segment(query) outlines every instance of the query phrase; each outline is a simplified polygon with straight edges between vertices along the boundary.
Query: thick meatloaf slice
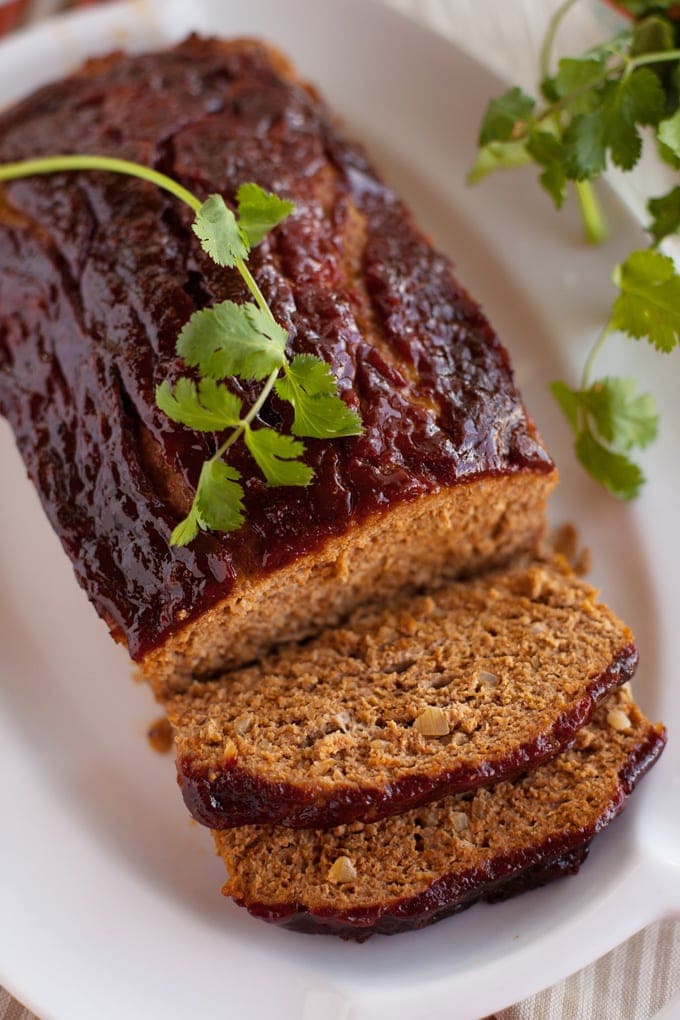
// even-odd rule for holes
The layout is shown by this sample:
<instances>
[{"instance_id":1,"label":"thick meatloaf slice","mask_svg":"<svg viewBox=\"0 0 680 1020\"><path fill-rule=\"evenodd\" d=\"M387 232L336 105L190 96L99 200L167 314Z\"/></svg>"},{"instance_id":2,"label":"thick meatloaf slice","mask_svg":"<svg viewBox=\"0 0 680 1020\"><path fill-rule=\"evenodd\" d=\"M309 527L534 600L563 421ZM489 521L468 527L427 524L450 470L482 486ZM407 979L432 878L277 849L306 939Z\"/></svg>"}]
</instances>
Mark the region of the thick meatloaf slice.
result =
<instances>
[{"instance_id":1,"label":"thick meatloaf slice","mask_svg":"<svg viewBox=\"0 0 680 1020\"><path fill-rule=\"evenodd\" d=\"M475 788L535 766L562 750L591 716L598 701L631 676L638 661L632 634L596 597L596 591L571 573L564 559L500 569L417 597L404 596L387 607L358 609L341 628L327 630L303 646L288 645L257 663L211 682L198 682L168 703L168 715L175 732L179 780L187 806L196 819L213 828L262 823L317 828L389 816L453 792Z\"/></svg>"},{"instance_id":2,"label":"thick meatloaf slice","mask_svg":"<svg viewBox=\"0 0 680 1020\"><path fill-rule=\"evenodd\" d=\"M251 180L296 202L296 212L254 251L249 264L278 320L289 330L289 353L317 353L332 365L346 402L361 412L365 432L357 438L306 443L315 478L310 488L267 488L245 449L238 443L229 456L245 478L247 525L235 534L203 534L187 548L168 548L171 530L188 508L202 462L219 440L172 423L154 406L154 387L183 370L174 352L177 333L195 310L227 298L248 298L236 271L219 269L202 254L190 229L191 211L152 185L111 174L79 173L27 179L0 187L0 402L45 508L92 602L161 694L223 668L248 661L277 641L298 638L337 620L361 602L427 583L436 575L474 572L533 546L543 526L545 500L556 474L521 401L506 352L479 308L452 275L450 264L419 231L406 207L375 173L361 148L347 141L313 88L304 84L278 52L258 42L191 38L171 49L142 56L118 54L89 62L73 76L42 89L0 116L0 161L71 151L108 154L148 164L179 179L202 198L217 190L231 203L239 184ZM261 413L262 424L289 429L291 409L273 396ZM254 398L248 383L233 385L247 403Z\"/></svg>"},{"instance_id":3,"label":"thick meatloaf slice","mask_svg":"<svg viewBox=\"0 0 680 1020\"><path fill-rule=\"evenodd\" d=\"M215 843L231 877L222 891L259 918L300 931L335 934L362 939L374 932L389 934L423 926L462 909L480 898L488 899L524 888L577 867L579 857L590 840L618 814L637 781L656 760L665 743L664 727L647 722L623 688L602 705L568 751L524 776L373 823L356 822L328 831L287 829L280 827L251 827L214 831Z\"/></svg>"}]
</instances>

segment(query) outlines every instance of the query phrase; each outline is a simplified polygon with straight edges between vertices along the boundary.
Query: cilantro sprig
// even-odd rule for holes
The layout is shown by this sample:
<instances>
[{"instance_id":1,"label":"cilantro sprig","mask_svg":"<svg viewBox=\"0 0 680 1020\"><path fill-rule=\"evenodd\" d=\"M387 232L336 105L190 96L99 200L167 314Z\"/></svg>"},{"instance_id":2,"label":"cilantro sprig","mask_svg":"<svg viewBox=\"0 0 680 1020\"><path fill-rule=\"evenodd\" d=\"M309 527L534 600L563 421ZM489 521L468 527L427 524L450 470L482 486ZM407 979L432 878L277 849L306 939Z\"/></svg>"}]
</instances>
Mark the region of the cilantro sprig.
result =
<instances>
[{"instance_id":1,"label":"cilantro sprig","mask_svg":"<svg viewBox=\"0 0 680 1020\"><path fill-rule=\"evenodd\" d=\"M610 163L628 172L640 161L644 132L653 133L660 156L677 170L680 166L680 22L674 16L672 0L624 0L619 4L633 16L615 36L575 57L561 58L553 69L553 47L562 21L579 0L564 0L549 22L541 52L539 96L532 96L515 86L489 103L480 128L478 154L467 180L473 184L497 169L510 169L532 163L540 168L539 182L558 209L563 205L569 185L573 185L580 205L586 238L591 244L605 241L608 231L593 185ZM651 247L633 252L614 270L612 278L618 290L610 315L589 353L578 387L555 381L550 387L573 432L576 456L589 473L620 499L637 497L645 478L631 454L650 445L658 432L658 416L652 395L638 392L635 380L613 376L594 378L594 364L605 342L615 332L646 341L658 351L668 353L680 343L680 281L672 260L657 249L662 240L680 230L680 183L666 194L649 199Z\"/></svg>"},{"instance_id":2,"label":"cilantro sprig","mask_svg":"<svg viewBox=\"0 0 680 1020\"><path fill-rule=\"evenodd\" d=\"M250 251L294 210L294 205L250 182L241 185L236 196L236 214L219 194L212 194L203 202L171 177L142 165L108 157L77 155L48 157L0 166L0 182L33 175L69 171L96 170L123 174L151 182L187 204L195 214L193 229L204 252L219 266L238 271L253 299L240 304L228 300L194 313L178 335L176 352L193 374L162 382L156 389L156 405L169 419L190 429L220 436L213 454L202 465L191 509L170 535L170 545L183 546L194 540L200 531L237 531L245 522L244 491L239 470L224 459L232 446L242 439L268 486L308 486L314 472L304 461L305 448L300 438L333 439L361 434L360 416L342 400L331 367L319 357L301 354L289 360L286 353L287 331L277 322L247 264ZM257 423L259 415L273 391L293 408L292 436ZM229 389L229 379L264 383L251 408L244 408L242 399Z\"/></svg>"}]
</instances>

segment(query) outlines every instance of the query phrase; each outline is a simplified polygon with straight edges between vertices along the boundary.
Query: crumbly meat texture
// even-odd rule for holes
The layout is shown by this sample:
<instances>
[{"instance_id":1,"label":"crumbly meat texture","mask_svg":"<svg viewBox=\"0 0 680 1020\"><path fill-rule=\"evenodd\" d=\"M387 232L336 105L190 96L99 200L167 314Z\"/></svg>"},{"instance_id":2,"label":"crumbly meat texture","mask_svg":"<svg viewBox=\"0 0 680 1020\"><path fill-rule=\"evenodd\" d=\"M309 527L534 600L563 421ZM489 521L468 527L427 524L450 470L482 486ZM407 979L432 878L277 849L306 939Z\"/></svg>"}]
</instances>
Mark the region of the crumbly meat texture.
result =
<instances>
[{"instance_id":1,"label":"crumbly meat texture","mask_svg":"<svg viewBox=\"0 0 680 1020\"><path fill-rule=\"evenodd\" d=\"M427 595L403 597L387 607L358 610L342 627L328 630L301 647L288 645L254 665L209 682L198 682L166 705L175 733L179 778L186 804L196 819L213 828L262 823L318 828L388 816L452 792L474 788L541 763L564 748L591 715L597 703L632 674L638 659L630 630L597 600L594 588L574 576L563 558L486 573L482 578L453 583Z\"/></svg>"},{"instance_id":2,"label":"crumbly meat texture","mask_svg":"<svg viewBox=\"0 0 680 1020\"><path fill-rule=\"evenodd\" d=\"M524 776L373 823L356 822L328 831L287 829L280 827L251 827L214 831L215 843L231 877L222 891L259 918L298 930L337 934L362 939L373 932L392 933L424 926L477 900L513 891L511 883L531 885L532 870L554 866L556 875L565 856L582 848L619 813L639 777L656 761L665 743L665 730L646 721L624 687L606 701L566 752Z\"/></svg>"},{"instance_id":3,"label":"crumbly meat texture","mask_svg":"<svg viewBox=\"0 0 680 1020\"><path fill-rule=\"evenodd\" d=\"M204 534L185 549L168 548L171 529L187 510L201 465L218 440L173 424L154 407L155 385L183 371L175 352L176 336L193 311L227 298L248 297L239 275L210 263L190 230L191 211L150 184L110 174L63 174L17 181L0 188L0 409L11 423L28 470L89 598L161 693L225 666L247 661L277 640L299 637L341 616L370 595L381 597L441 574L476 571L534 543L543 523L544 502L556 476L515 387L508 357L479 308L452 276L450 262L434 250L400 200L376 175L361 148L348 142L318 96L273 49L259 43L191 38L169 50L145 55L116 54L89 62L73 76L42 89L0 116L0 161L57 153L86 152L129 158L171 174L202 198L217 190L231 203L239 184L250 179L296 202L296 212L254 251L249 264L277 319L289 330L289 353L315 353L331 364L345 401L363 415L364 435L335 442L308 440L306 457L316 474L310 488L267 488L241 443L229 455L244 477L247 525L235 534ZM262 424L289 429L291 409L274 396L261 413ZM255 395L251 384L233 384L247 404Z\"/></svg>"}]
</instances>

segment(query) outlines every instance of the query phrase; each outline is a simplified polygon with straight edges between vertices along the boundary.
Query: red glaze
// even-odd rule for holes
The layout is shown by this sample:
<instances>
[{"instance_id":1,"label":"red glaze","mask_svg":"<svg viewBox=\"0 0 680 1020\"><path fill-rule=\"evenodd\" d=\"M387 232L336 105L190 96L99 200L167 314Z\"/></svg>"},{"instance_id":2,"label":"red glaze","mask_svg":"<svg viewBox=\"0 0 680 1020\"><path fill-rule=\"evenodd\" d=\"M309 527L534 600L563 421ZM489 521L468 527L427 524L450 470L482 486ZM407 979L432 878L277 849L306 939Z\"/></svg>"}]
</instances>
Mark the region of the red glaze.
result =
<instances>
[{"instance_id":1,"label":"red glaze","mask_svg":"<svg viewBox=\"0 0 680 1020\"><path fill-rule=\"evenodd\" d=\"M508 778L536 767L564 749L573 739L579 729L589 721L598 703L618 686L632 677L638 664L638 653L633 644L623 647L606 670L592 682L583 698L568 711L561 713L549 730L539 734L531 741L496 759L486 760L481 768L456 766L436 774L416 774L388 777L383 785L374 787L336 786L329 788L311 782L306 786L272 782L238 767L238 759L198 769L190 758L178 760L178 779L187 808L196 820L213 829L224 829L242 825L275 824L299 828L330 828L356 820L371 821L397 814L440 798Z\"/></svg>"},{"instance_id":2,"label":"red glaze","mask_svg":"<svg viewBox=\"0 0 680 1020\"><path fill-rule=\"evenodd\" d=\"M344 938L363 941L373 933L394 934L423 927L463 909L480 900L497 900L537 886L565 874L575 873L586 854L590 841L618 815L639 780L656 761L665 746L666 738L664 729L650 727L647 736L631 753L626 764L620 771L617 791L595 823L567 833L556 833L540 845L499 856L479 868L444 875L417 896L390 903L373 904L364 908L333 912L311 911L302 903L268 904L235 900L255 917L301 932L339 935Z\"/></svg>"},{"instance_id":3,"label":"red glaze","mask_svg":"<svg viewBox=\"0 0 680 1020\"><path fill-rule=\"evenodd\" d=\"M297 202L297 212L251 256L253 272L279 320L290 332L289 352L315 352L331 362L346 401L361 410L366 434L356 438L305 443L316 477L310 488L267 488L241 443L229 458L244 474L248 525L237 533L203 535L186 549L169 549L169 534L183 513L166 498L139 440L142 426L158 445L163 477L174 470L193 491L201 465L217 440L173 424L154 407L154 386L183 370L173 351L179 331L194 310L226 298L246 299L247 293L236 272L219 269L203 255L190 229L191 211L152 185L110 174L65 174L19 181L0 189L0 409L10 421L30 476L93 604L137 659L231 591L239 575L252 578L290 563L373 513L468 479L520 471L548 472L553 468L519 399L506 354L478 307L452 277L448 260L433 250L396 196L377 178L360 148L347 143L312 90L282 79L259 44L228 45L193 37L170 51L143 56L118 55L95 62L73 77L42 89L0 117L0 162L69 151L108 154L145 163L176 177L202 198L217 190L231 201L240 183L251 180ZM341 241L350 200L366 215L369 235L360 269L384 342L371 347L360 329L361 301L348 282ZM263 409L262 422L287 428L290 410L275 398ZM330 199L321 192L322 174L331 184ZM249 385L236 385L248 401L254 392Z\"/></svg>"}]
</instances>

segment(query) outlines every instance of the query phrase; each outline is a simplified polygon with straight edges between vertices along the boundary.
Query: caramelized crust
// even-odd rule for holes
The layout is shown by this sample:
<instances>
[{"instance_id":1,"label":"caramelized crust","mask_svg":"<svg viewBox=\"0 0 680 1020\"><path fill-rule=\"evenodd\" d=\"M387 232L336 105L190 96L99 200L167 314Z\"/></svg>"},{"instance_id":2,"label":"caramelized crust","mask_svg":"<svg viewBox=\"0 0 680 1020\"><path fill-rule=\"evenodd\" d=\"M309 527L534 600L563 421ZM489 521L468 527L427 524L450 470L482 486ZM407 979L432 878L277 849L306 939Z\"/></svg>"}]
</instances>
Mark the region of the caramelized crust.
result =
<instances>
[{"instance_id":1,"label":"caramelized crust","mask_svg":"<svg viewBox=\"0 0 680 1020\"><path fill-rule=\"evenodd\" d=\"M328 613L320 605L315 626L335 620L383 582L387 592L441 573L474 570L535 542L554 471L515 388L507 355L478 307L452 276L450 264L420 233L407 209L375 173L359 146L348 143L312 88L302 85L280 55L258 43L191 39L167 51L141 56L111 55L38 92L0 117L0 161L58 152L91 152L126 157L166 171L202 197L217 190L231 202L239 184L249 179L297 202L296 213L252 254L252 270L276 317L290 332L289 352L318 354L332 365L345 400L362 412L364 435L334 442L308 440L306 457L316 476L310 488L267 489L244 448L235 446L232 459L245 478L247 526L236 534L205 534L186 549L169 549L168 538L194 491L201 464L219 440L174 425L154 407L154 387L183 371L174 351L177 334L194 310L223 299L248 297L236 273L219 269L201 254L190 229L190 211L149 184L108 174L67 174L14 182L0 190L0 409L8 418L46 510L97 610L161 692L226 663L248 659L296 628L294 604L317 583L328 593ZM384 550L368 548L371 536L389 545L392 514L419 516L430 499L436 507L431 551L421 557L415 528L403 523L404 546L380 579ZM335 599L330 569L349 537L366 548L366 569ZM446 527L458 527L471 497L458 493L487 481L478 519L458 547ZM262 423L288 429L291 409L273 397L262 413ZM245 640L239 604L262 623ZM273 590L290 611L270 614ZM241 397L252 400L252 386L237 384ZM441 511L449 494L452 500L448 526ZM310 601L299 615L309 627ZM285 571L290 584L271 582Z\"/></svg>"}]
</instances>

